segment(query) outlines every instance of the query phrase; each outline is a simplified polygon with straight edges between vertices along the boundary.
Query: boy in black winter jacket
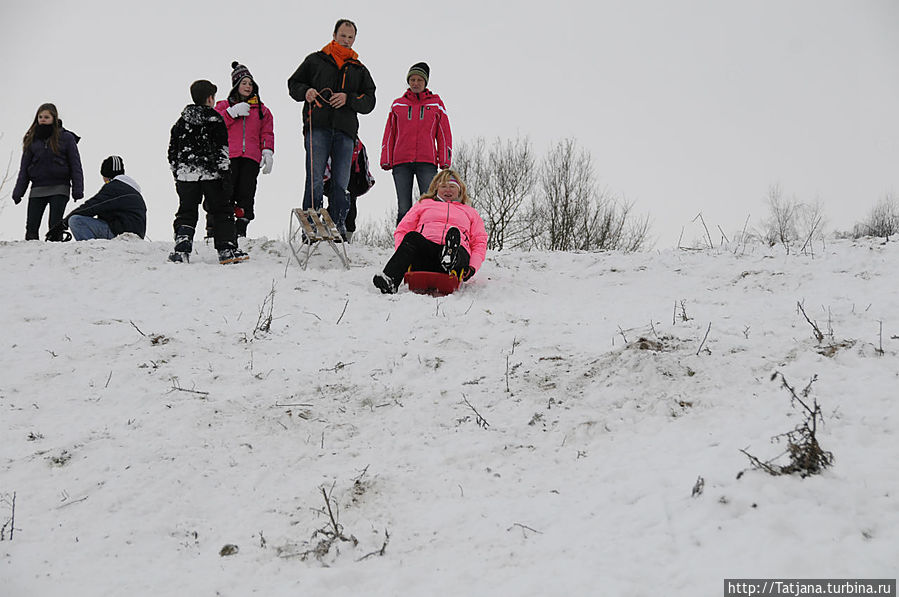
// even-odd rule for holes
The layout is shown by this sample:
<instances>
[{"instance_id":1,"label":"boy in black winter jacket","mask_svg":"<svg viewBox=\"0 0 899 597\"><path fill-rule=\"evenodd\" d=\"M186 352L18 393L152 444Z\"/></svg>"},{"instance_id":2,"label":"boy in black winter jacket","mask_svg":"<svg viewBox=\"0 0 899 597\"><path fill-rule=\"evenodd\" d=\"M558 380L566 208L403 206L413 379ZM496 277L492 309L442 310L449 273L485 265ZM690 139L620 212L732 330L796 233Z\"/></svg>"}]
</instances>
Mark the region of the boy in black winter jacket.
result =
<instances>
[{"instance_id":1,"label":"boy in black winter jacket","mask_svg":"<svg viewBox=\"0 0 899 597\"><path fill-rule=\"evenodd\" d=\"M72 211L58 224L47 232L47 239L61 237L64 230L68 227L75 240L109 239L127 232L143 238L146 231L146 207L139 184L126 174L121 156L110 156L102 162L100 170L104 185L97 194Z\"/></svg>"},{"instance_id":2,"label":"boy in black winter jacket","mask_svg":"<svg viewBox=\"0 0 899 597\"><path fill-rule=\"evenodd\" d=\"M175 180L179 201L179 207L174 219L175 247L168 260L175 262L187 262L190 255L201 203L214 222L214 245L222 265L246 260L250 257L238 248L236 236L233 201L230 180L230 167L227 130L222 116L213 109L217 87L208 80L197 80L190 87L193 104L186 106L171 131L168 158Z\"/></svg>"}]
</instances>

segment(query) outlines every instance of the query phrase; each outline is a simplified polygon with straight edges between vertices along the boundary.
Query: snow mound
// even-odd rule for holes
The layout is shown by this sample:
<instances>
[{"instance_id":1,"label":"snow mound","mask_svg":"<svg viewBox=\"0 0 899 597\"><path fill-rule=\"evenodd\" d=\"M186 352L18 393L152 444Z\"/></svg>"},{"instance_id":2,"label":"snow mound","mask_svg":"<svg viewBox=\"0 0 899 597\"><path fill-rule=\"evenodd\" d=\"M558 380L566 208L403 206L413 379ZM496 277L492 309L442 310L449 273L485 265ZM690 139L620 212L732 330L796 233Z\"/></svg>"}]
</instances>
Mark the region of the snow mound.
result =
<instances>
[{"instance_id":1,"label":"snow mound","mask_svg":"<svg viewBox=\"0 0 899 597\"><path fill-rule=\"evenodd\" d=\"M294 265L285 242L265 239L249 240L250 262L220 267L211 246L199 245L190 264L166 264L170 244L123 238L77 243L0 242L4 374L0 397L0 525L0 582L4 595L587 595L719 594L723 578L772 577L893 578L899 560L896 447L899 247L874 241L830 243L813 255L787 255L772 250L628 254L494 253L470 284L451 296L382 295L370 282L389 252L350 244L351 270L344 270L327 254L316 255L305 272ZM822 475L773 477L751 468L741 449L768 460L785 448L770 439L802 421L787 392L769 378L777 370L798 389L818 376L810 391L825 412L818 439L836 460Z\"/></svg>"}]
</instances>

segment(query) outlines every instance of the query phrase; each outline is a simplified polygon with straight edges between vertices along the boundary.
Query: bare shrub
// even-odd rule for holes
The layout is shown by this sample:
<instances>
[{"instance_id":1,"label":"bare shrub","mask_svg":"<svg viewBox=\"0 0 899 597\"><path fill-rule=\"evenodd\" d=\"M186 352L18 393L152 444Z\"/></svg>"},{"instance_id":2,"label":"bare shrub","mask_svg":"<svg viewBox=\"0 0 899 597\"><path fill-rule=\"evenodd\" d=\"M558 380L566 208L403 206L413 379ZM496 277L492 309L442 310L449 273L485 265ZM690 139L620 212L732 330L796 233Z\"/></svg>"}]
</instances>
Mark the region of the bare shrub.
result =
<instances>
[{"instance_id":1,"label":"bare shrub","mask_svg":"<svg viewBox=\"0 0 899 597\"><path fill-rule=\"evenodd\" d=\"M11 191L8 190L4 191L11 179L13 153L11 150L5 169L0 177L0 201L10 195ZM0 132L0 141L2 141L4 134Z\"/></svg>"},{"instance_id":2,"label":"bare shrub","mask_svg":"<svg viewBox=\"0 0 899 597\"><path fill-rule=\"evenodd\" d=\"M762 241L772 247L778 244L783 246L788 254L799 244L802 251L810 249L812 240L823 236L822 230L824 223L823 204L819 201L804 203L794 196L786 199L780 186L777 184L770 186L766 200L768 204L768 216L763 222L758 234Z\"/></svg>"},{"instance_id":3,"label":"bare shrub","mask_svg":"<svg viewBox=\"0 0 899 597\"><path fill-rule=\"evenodd\" d=\"M633 205L618 199L598 187L590 153L578 147L575 140L570 138L561 141L551 148L541 164L538 186L530 210L533 244L535 248L549 250L613 250L638 251L646 244L649 225L648 217L638 218L632 213Z\"/></svg>"},{"instance_id":4,"label":"bare shrub","mask_svg":"<svg viewBox=\"0 0 899 597\"><path fill-rule=\"evenodd\" d=\"M495 250L523 247L531 241L531 225L523 216L522 208L532 193L538 177L532 145L527 137L517 137L513 140L495 139L490 147L480 138L455 155L461 174L472 191L476 206L484 220L489 239L487 248Z\"/></svg>"},{"instance_id":5,"label":"bare shrub","mask_svg":"<svg viewBox=\"0 0 899 597\"><path fill-rule=\"evenodd\" d=\"M821 472L833 463L834 457L832 453L821 448L817 438L818 423L823 424L823 415L820 406L814 398L809 405L809 396L812 384L817 380L817 375L813 377L805 388L799 393L789 384L783 374L778 371L771 376L772 381L780 379L782 387L789 392L791 404L795 409L797 402L801 407L804 420L791 431L776 435L771 440L775 442L786 441L787 449L780 455L768 461L762 461L744 450L740 451L748 457L752 466L775 476L797 473L804 478ZM789 462L784 465L775 464L774 460L788 454Z\"/></svg>"},{"instance_id":6,"label":"bare shrub","mask_svg":"<svg viewBox=\"0 0 899 597\"><path fill-rule=\"evenodd\" d=\"M393 249L395 245L393 236L396 226L396 207L383 215L381 219L371 222L355 231L351 242L381 248Z\"/></svg>"},{"instance_id":7,"label":"bare shrub","mask_svg":"<svg viewBox=\"0 0 899 597\"><path fill-rule=\"evenodd\" d=\"M895 235L899 232L899 204L894 194L890 193L880 200L871 210L865 220L856 224L851 233L851 238L857 238L868 236L888 238Z\"/></svg>"},{"instance_id":8,"label":"bare shrub","mask_svg":"<svg viewBox=\"0 0 899 597\"><path fill-rule=\"evenodd\" d=\"M458 172L465 182L470 196L484 219L486 225L486 215L483 210L482 205L488 202L485 197L489 191L490 179L492 175L490 165L488 161L488 149L484 137L477 137L472 142L464 141L456 145L454 150L452 167Z\"/></svg>"}]
</instances>

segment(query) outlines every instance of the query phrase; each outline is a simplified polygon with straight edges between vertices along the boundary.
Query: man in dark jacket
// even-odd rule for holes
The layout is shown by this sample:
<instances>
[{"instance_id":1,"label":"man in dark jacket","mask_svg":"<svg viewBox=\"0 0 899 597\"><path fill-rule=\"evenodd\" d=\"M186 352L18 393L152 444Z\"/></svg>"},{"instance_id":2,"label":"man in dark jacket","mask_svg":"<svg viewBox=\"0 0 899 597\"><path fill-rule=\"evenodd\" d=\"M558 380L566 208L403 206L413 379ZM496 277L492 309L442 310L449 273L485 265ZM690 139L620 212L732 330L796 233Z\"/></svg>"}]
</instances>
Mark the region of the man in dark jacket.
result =
<instances>
[{"instance_id":1,"label":"man in dark jacket","mask_svg":"<svg viewBox=\"0 0 899 597\"><path fill-rule=\"evenodd\" d=\"M351 21L342 18L336 22L332 41L320 51L310 54L288 80L289 94L296 101L304 101L303 118L304 143L306 152L306 182L304 191L303 208L322 208L323 178L325 167L330 157L333 189L329 201L334 204L331 212L340 232L345 235L345 220L349 206L347 195L353 149L358 130L358 114L369 114L375 107L375 85L368 70L358 59L358 54L351 49L356 37L356 25Z\"/></svg>"},{"instance_id":2,"label":"man in dark jacket","mask_svg":"<svg viewBox=\"0 0 899 597\"><path fill-rule=\"evenodd\" d=\"M48 238L60 234L67 226L75 240L110 239L127 232L143 238L146 231L146 206L138 183L125 174L123 159L119 156L110 156L102 162L100 170L104 185L97 194L69 213L58 226L47 233Z\"/></svg>"}]
</instances>

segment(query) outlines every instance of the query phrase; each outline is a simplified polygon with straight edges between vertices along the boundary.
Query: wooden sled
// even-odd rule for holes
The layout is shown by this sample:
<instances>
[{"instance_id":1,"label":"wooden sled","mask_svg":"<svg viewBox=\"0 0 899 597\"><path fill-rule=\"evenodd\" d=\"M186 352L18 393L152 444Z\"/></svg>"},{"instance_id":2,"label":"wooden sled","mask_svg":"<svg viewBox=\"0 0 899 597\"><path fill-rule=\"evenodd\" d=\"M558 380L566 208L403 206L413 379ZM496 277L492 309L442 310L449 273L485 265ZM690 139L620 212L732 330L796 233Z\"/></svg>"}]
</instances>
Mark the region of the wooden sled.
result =
<instances>
[{"instance_id":1,"label":"wooden sled","mask_svg":"<svg viewBox=\"0 0 899 597\"><path fill-rule=\"evenodd\" d=\"M349 269L349 261L346 251L345 243L330 215L326 209L322 208L317 211L312 209L295 208L291 210L288 243L299 265L305 270L311 257L318 251L320 243L324 242L328 244L335 253L345 268ZM340 243L340 250L336 245Z\"/></svg>"},{"instance_id":2,"label":"wooden sled","mask_svg":"<svg viewBox=\"0 0 899 597\"><path fill-rule=\"evenodd\" d=\"M404 281L412 292L419 294L426 294L437 297L451 294L461 287L461 280L456 276L444 273L424 271L409 271L404 276Z\"/></svg>"}]
</instances>

